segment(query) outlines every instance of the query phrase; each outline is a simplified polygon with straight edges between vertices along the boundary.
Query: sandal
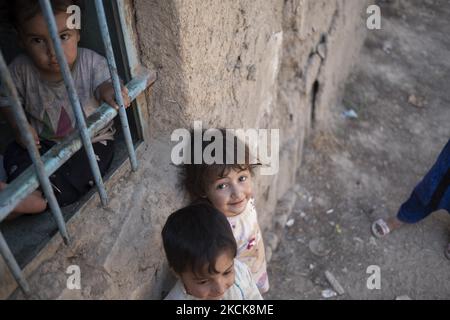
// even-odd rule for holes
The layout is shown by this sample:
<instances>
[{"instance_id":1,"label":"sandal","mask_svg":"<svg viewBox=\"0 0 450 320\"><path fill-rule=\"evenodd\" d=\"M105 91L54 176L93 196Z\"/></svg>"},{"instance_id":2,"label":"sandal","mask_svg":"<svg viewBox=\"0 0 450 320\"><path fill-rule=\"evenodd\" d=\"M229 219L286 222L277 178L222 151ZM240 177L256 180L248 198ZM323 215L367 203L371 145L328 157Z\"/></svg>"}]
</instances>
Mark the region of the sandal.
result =
<instances>
[{"instance_id":1,"label":"sandal","mask_svg":"<svg viewBox=\"0 0 450 320\"><path fill-rule=\"evenodd\" d=\"M445 254L446 258L450 260L450 244L449 242L445 251Z\"/></svg>"},{"instance_id":2,"label":"sandal","mask_svg":"<svg viewBox=\"0 0 450 320\"><path fill-rule=\"evenodd\" d=\"M375 237L380 238L384 237L390 233L391 231L388 225L384 219L379 219L373 223L371 228L372 232L372 233Z\"/></svg>"}]
</instances>

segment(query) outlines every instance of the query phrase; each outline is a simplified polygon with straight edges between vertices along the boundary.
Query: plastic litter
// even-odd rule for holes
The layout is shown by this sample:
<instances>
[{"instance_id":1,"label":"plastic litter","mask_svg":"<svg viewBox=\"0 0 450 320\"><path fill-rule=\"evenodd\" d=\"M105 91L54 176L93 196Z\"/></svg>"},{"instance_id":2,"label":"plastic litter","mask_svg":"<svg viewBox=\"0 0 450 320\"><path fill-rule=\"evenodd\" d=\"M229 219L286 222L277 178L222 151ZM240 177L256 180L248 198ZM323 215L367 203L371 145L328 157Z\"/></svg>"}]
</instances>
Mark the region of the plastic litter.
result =
<instances>
[{"instance_id":1,"label":"plastic litter","mask_svg":"<svg viewBox=\"0 0 450 320\"><path fill-rule=\"evenodd\" d=\"M325 271L325 274L326 278L335 291L340 295L342 295L346 292L331 272L327 271Z\"/></svg>"},{"instance_id":2,"label":"plastic litter","mask_svg":"<svg viewBox=\"0 0 450 320\"><path fill-rule=\"evenodd\" d=\"M326 299L333 298L331 297L336 297L337 295L338 294L334 291L330 289L327 289L322 291L322 297Z\"/></svg>"},{"instance_id":3,"label":"plastic litter","mask_svg":"<svg viewBox=\"0 0 450 320\"><path fill-rule=\"evenodd\" d=\"M355 110L351 109L349 110L347 110L342 113L342 115L344 118L351 119L357 119L358 117L358 115Z\"/></svg>"},{"instance_id":4,"label":"plastic litter","mask_svg":"<svg viewBox=\"0 0 450 320\"><path fill-rule=\"evenodd\" d=\"M294 225L295 221L294 219L290 219L286 222L286 226L288 227L292 227Z\"/></svg>"},{"instance_id":5,"label":"plastic litter","mask_svg":"<svg viewBox=\"0 0 450 320\"><path fill-rule=\"evenodd\" d=\"M400 296L396 297L395 301L396 300L413 300L407 295L404 295Z\"/></svg>"}]
</instances>

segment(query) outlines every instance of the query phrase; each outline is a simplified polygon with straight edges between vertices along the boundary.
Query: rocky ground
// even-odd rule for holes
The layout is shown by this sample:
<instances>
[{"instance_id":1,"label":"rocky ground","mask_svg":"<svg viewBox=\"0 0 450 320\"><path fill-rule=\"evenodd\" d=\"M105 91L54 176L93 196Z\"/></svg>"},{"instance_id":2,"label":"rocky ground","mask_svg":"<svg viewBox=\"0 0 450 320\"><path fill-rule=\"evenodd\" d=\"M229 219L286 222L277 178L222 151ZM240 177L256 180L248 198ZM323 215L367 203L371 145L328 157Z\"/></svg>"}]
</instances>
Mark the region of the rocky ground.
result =
<instances>
[{"instance_id":1,"label":"rocky ground","mask_svg":"<svg viewBox=\"0 0 450 320\"><path fill-rule=\"evenodd\" d=\"M333 126L324 131L314 132L307 142L303 166L298 175L297 199L286 226L281 234L278 248L273 252L269 267L271 289L265 299L324 299L334 293L326 290L332 288L324 273L329 270L343 288L346 293L328 299L392 299L405 295L412 299L450 299L450 262L444 256L443 251L450 238L450 216L445 212L437 212L419 224L407 226L384 239L375 239L370 232L371 222L381 217L385 218L395 214L402 202L406 200L413 188L434 162L438 154L450 137L450 2L443 0L412 1L382 1L382 30L369 32L360 60L348 82L343 101L332 110L334 119ZM368 289L367 283L370 276L367 272L370 266L379 266L381 289ZM344 111L353 110L355 118L342 116Z\"/></svg>"}]
</instances>

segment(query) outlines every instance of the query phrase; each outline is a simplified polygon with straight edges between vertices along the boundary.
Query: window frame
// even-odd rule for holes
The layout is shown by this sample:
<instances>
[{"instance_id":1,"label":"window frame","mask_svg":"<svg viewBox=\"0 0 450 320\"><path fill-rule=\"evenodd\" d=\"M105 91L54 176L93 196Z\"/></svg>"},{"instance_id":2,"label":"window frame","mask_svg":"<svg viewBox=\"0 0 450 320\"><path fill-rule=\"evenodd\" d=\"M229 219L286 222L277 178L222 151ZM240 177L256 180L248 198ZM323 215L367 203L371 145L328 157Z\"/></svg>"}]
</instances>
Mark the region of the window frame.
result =
<instances>
[{"instance_id":1,"label":"window frame","mask_svg":"<svg viewBox=\"0 0 450 320\"><path fill-rule=\"evenodd\" d=\"M116 32L119 38L120 56L123 60L128 80L126 85L132 98L140 140L133 147L136 158L140 157L144 151L144 147L150 140L150 134L148 126L149 118L145 91L153 85L156 80L156 73L150 71L143 67L139 60L137 35L134 28L133 9L132 0L112 0L112 5L114 28L111 32ZM52 250L61 244L62 238L56 234L44 246L33 260L21 270L11 253L0 231L0 245L1 253L12 274L15 279L16 283L4 279L7 286L6 290L0 289L0 295L6 295L2 298L7 297L19 286L26 295L31 293L25 278L34 271L46 255L44 251ZM51 161L61 156L61 165L67 161L74 153L83 147L81 140L78 136L81 129L77 127L76 131L65 139L63 143L53 148L42 157L44 165L42 168L47 178L60 167ZM20 194L22 199L35 190L42 180L37 177L35 166L31 166L9 186L1 193L0 200L7 200L0 203L0 210L8 201L8 196ZM97 110L93 115L86 120L86 125L90 137L104 125L119 115L117 111L104 103ZM129 172L132 166L129 161L123 161L106 179L104 186L108 189ZM70 226L73 222L74 217L78 216L88 206L97 205L102 200L93 193L78 209L73 216L66 221L62 220L64 227ZM99 23L99 13L97 12L96 19ZM2 218L0 213L0 223L6 216ZM39 0L44 3L49 0ZM0 269L5 268L2 264ZM60 229L63 236L64 232Z\"/></svg>"}]
</instances>

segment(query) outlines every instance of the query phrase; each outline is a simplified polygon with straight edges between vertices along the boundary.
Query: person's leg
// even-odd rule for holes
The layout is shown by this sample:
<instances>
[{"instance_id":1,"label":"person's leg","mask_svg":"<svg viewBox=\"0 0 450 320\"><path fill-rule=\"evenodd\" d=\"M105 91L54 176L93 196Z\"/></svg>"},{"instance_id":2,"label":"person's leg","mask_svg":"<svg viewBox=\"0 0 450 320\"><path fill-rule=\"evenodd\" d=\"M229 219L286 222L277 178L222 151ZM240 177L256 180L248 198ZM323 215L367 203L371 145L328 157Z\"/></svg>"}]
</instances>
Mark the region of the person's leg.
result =
<instances>
[{"instance_id":1,"label":"person's leg","mask_svg":"<svg viewBox=\"0 0 450 320\"><path fill-rule=\"evenodd\" d=\"M95 185L85 150L82 149L77 152L62 166L53 174L50 177L55 196L60 206L67 206L77 201L91 189ZM4 165L8 175L8 182L13 180L29 167L32 163L27 150L23 148L14 141L7 149L5 153ZM94 152L96 154L101 175L104 176L111 165L114 153L114 141L106 141L105 143L99 142L93 144ZM41 146L40 153L42 154L49 150L55 143L48 141L41 141Z\"/></svg>"},{"instance_id":2,"label":"person's leg","mask_svg":"<svg viewBox=\"0 0 450 320\"><path fill-rule=\"evenodd\" d=\"M19 145L17 142L12 142L7 148L5 154L4 153L3 166L7 175L7 183L9 183L19 176L24 171L33 164L27 150ZM14 209L12 213L8 216L7 220L10 220L24 214L36 214L45 211L47 207L47 202L44 198L39 190L36 190L19 203ZM4 189L8 184L2 182L0 185L0 191ZM47 148L41 149L41 153L46 152Z\"/></svg>"},{"instance_id":3,"label":"person's leg","mask_svg":"<svg viewBox=\"0 0 450 320\"><path fill-rule=\"evenodd\" d=\"M36 190L38 191L35 191L29 195L17 205L13 212L15 212L23 214L35 214L40 213L46 210L47 206L47 202L44 198L41 191Z\"/></svg>"},{"instance_id":4,"label":"person's leg","mask_svg":"<svg viewBox=\"0 0 450 320\"><path fill-rule=\"evenodd\" d=\"M397 215L398 220L411 224L416 223L424 219L433 212L439 210L445 193L450 183L450 141L449 141L430 170L416 187L410 197L401 207Z\"/></svg>"},{"instance_id":5,"label":"person's leg","mask_svg":"<svg viewBox=\"0 0 450 320\"><path fill-rule=\"evenodd\" d=\"M6 172L7 176L7 183L11 182L30 166L33 164L30 158L27 150L14 141L10 144L8 146L5 152L4 157L4 168Z\"/></svg>"},{"instance_id":6,"label":"person's leg","mask_svg":"<svg viewBox=\"0 0 450 320\"><path fill-rule=\"evenodd\" d=\"M24 214L36 214L41 213L46 210L47 206L47 201L43 197L41 191L35 191L29 195L17 205L11 213L6 220L11 220L20 216ZM7 187L7 183L0 182L0 191Z\"/></svg>"},{"instance_id":7,"label":"person's leg","mask_svg":"<svg viewBox=\"0 0 450 320\"><path fill-rule=\"evenodd\" d=\"M418 193L416 188L406 202L402 204L397 214L397 218L400 222L408 224L414 224L424 219L430 215L436 209L429 204L427 205L423 204Z\"/></svg>"},{"instance_id":8,"label":"person's leg","mask_svg":"<svg viewBox=\"0 0 450 320\"><path fill-rule=\"evenodd\" d=\"M372 231L375 236L382 237L406 224L414 224L424 219L433 212L439 209L440 200L447 187L450 180L450 140L449 140L433 166L418 185L414 189L408 200L402 204L396 216L385 219L379 219L372 224Z\"/></svg>"},{"instance_id":9,"label":"person's leg","mask_svg":"<svg viewBox=\"0 0 450 320\"><path fill-rule=\"evenodd\" d=\"M430 203L427 205L423 205L420 198L417 194L415 189L413 193L410 197L401 207L398 213L397 217L388 219L385 221L381 219L376 221L372 226L373 234L378 237L382 237L399 228L405 224L417 223L425 218L433 212L440 210L445 210L450 213L450 168L439 181L438 185L432 195ZM450 241L444 251L445 256L450 260Z\"/></svg>"},{"instance_id":10,"label":"person's leg","mask_svg":"<svg viewBox=\"0 0 450 320\"><path fill-rule=\"evenodd\" d=\"M437 210L444 210L450 213L450 169L449 171L446 175L443 180L440 184L436 193L433 199L432 203L437 206ZM444 251L446 258L450 260L450 241L449 241Z\"/></svg>"},{"instance_id":11,"label":"person's leg","mask_svg":"<svg viewBox=\"0 0 450 320\"><path fill-rule=\"evenodd\" d=\"M95 180L91 172L88 158L84 149L81 149L72 156L51 178L51 180L57 190L55 193L57 199L61 206L67 206L77 201L93 187L95 186ZM114 153L114 141L107 141L106 144L98 142L93 144L94 153L96 155L101 175L104 176L111 165Z\"/></svg>"},{"instance_id":12,"label":"person's leg","mask_svg":"<svg viewBox=\"0 0 450 320\"><path fill-rule=\"evenodd\" d=\"M424 205L421 200L418 194L417 186L407 201L402 204L396 216L395 217L391 217L385 220L384 219L380 219L374 222L372 226L372 231L374 235L378 237L382 237L400 228L406 224L413 224L418 222L422 220L432 213L435 209L430 205Z\"/></svg>"}]
</instances>

